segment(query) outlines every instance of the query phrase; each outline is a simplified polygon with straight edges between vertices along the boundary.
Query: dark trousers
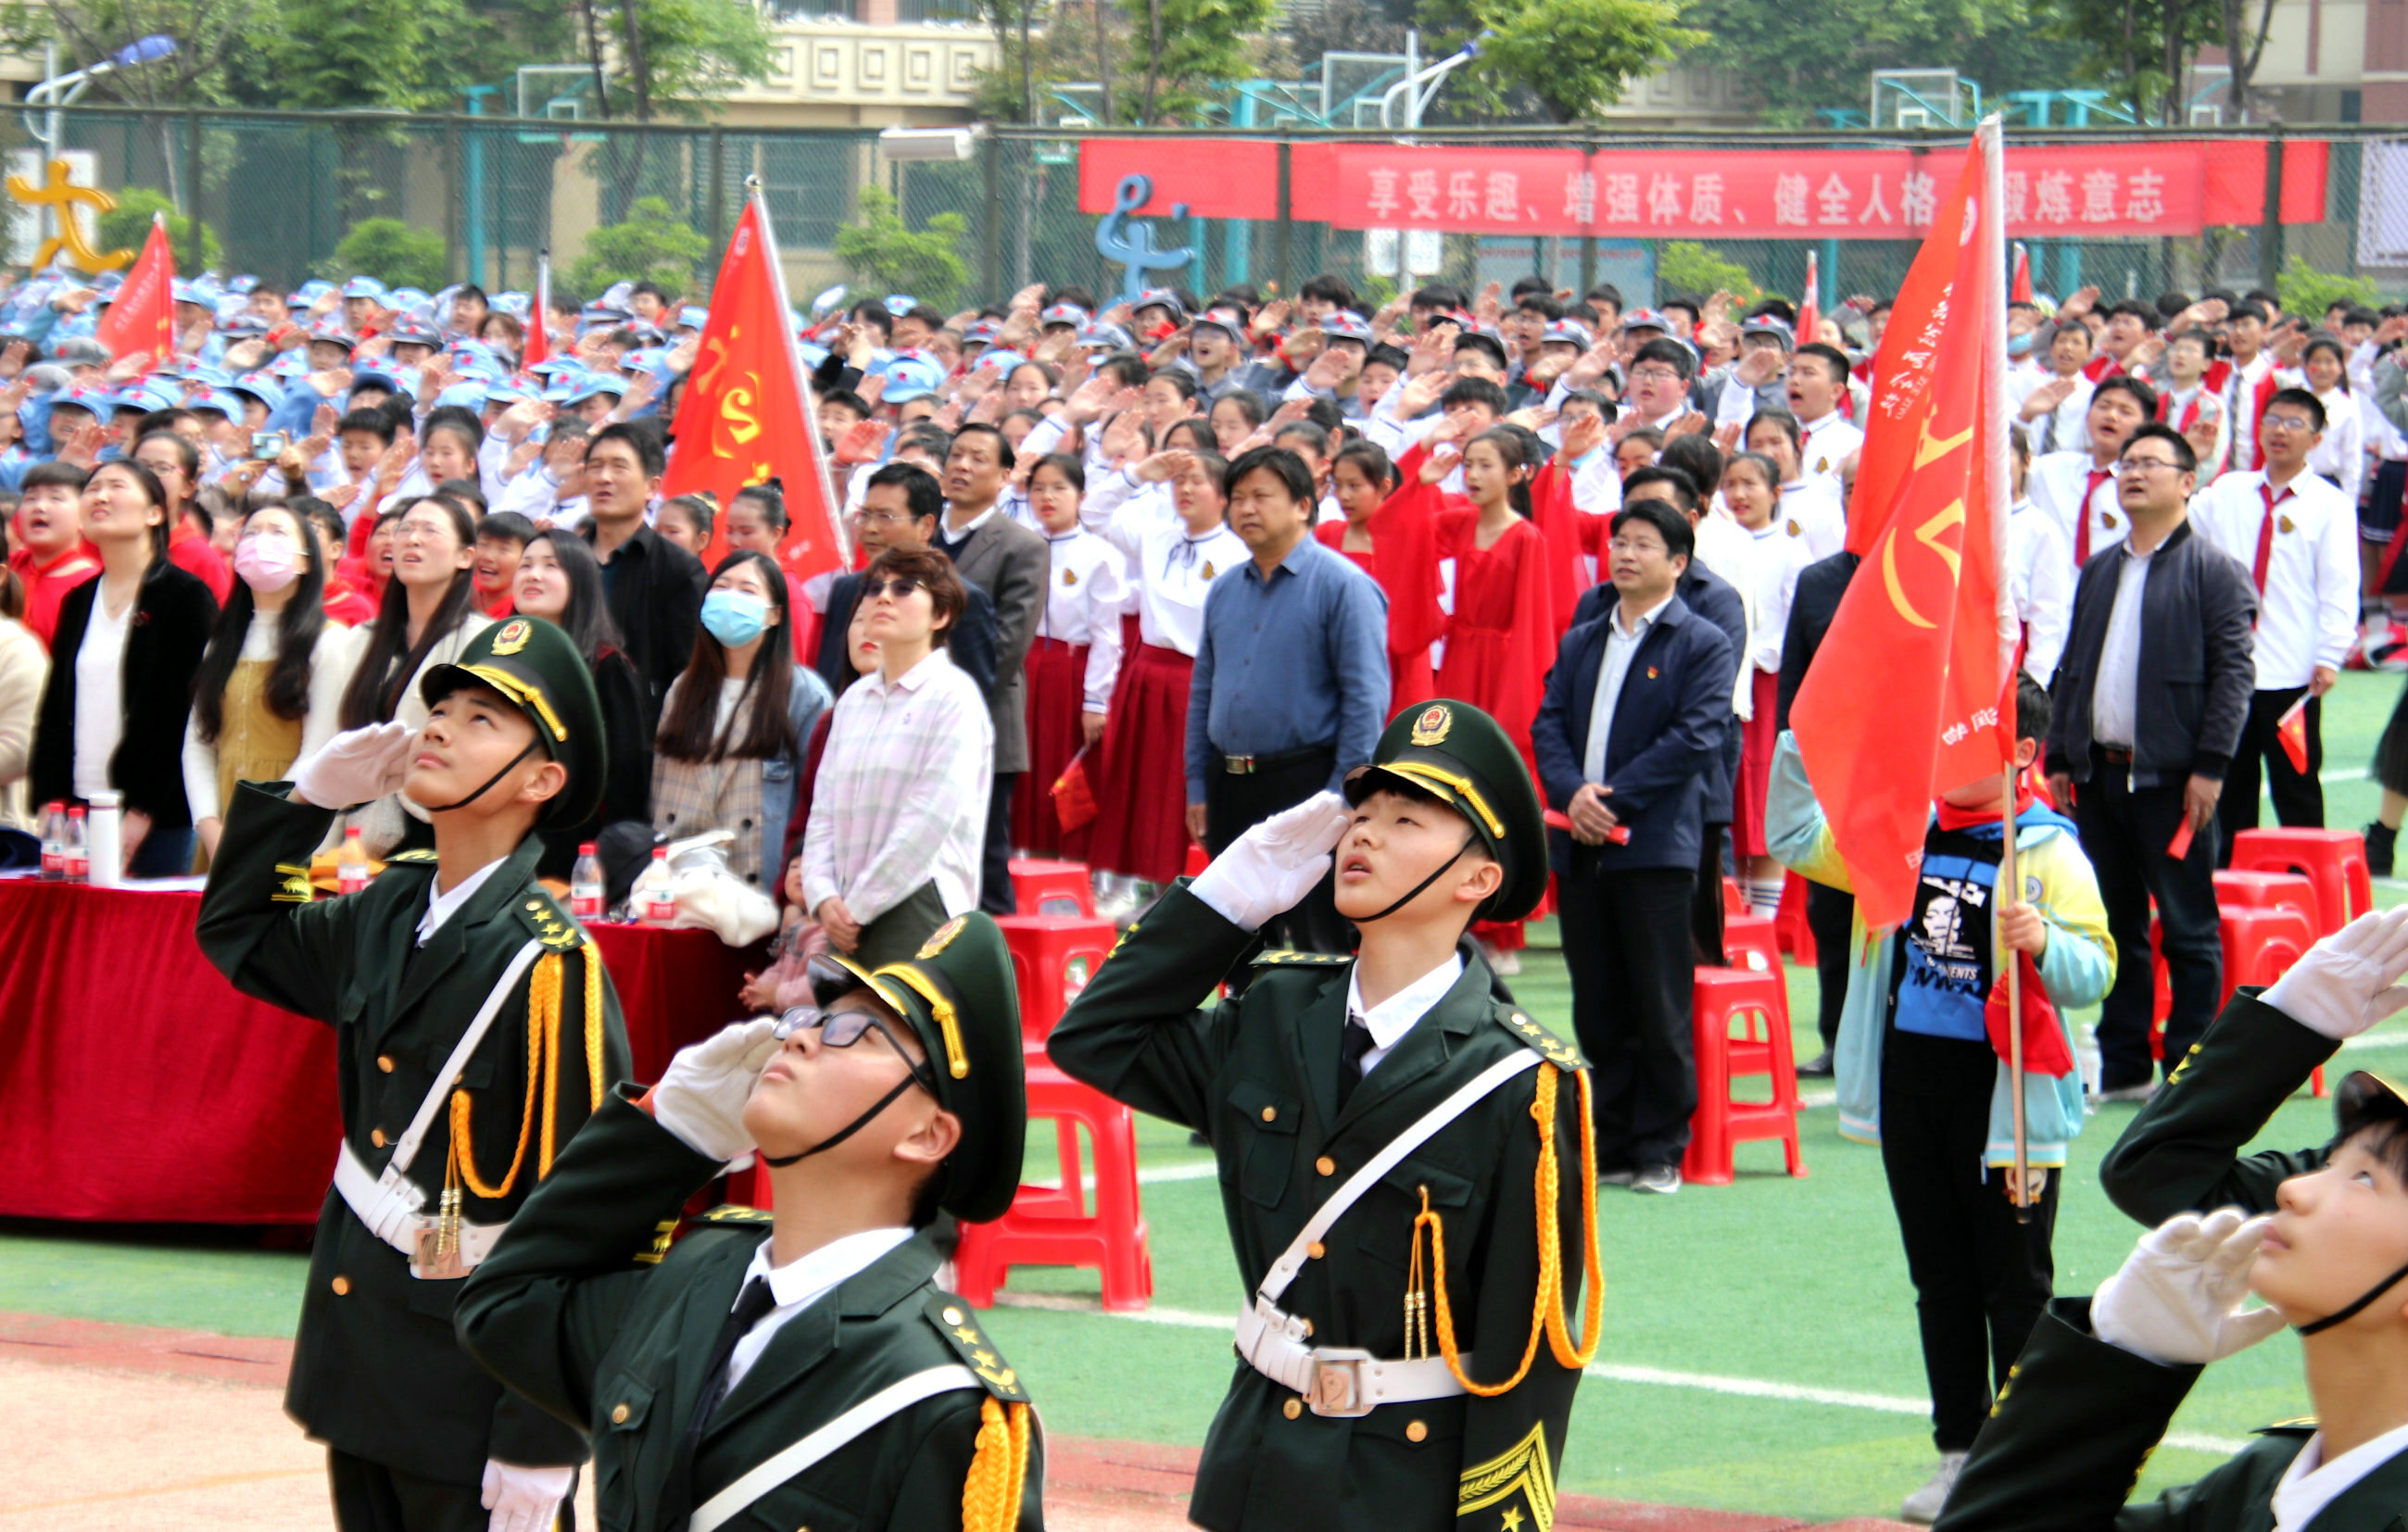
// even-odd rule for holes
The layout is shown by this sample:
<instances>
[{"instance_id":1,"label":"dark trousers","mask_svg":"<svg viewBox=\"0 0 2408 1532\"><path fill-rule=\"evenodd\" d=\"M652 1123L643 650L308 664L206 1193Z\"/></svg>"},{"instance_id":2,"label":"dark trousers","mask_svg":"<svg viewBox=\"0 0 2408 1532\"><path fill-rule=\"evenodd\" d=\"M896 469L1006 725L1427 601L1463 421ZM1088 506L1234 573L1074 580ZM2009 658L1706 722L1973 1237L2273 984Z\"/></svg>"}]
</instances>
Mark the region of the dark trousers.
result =
<instances>
[{"instance_id":1,"label":"dark trousers","mask_svg":"<svg viewBox=\"0 0 2408 1532\"><path fill-rule=\"evenodd\" d=\"M2284 714L2307 693L2305 687L2255 691L2248 717L2228 771L2217 810L2222 838L2217 866L2229 866L2235 835L2241 830L2257 828L2260 822L2260 765L2279 825L2322 828L2326 819L2319 774L2323 757L2320 724L2321 699L2309 700L2303 713L2308 760L2305 773L2295 769L2277 737L2277 724Z\"/></svg>"},{"instance_id":2,"label":"dark trousers","mask_svg":"<svg viewBox=\"0 0 2408 1532\"><path fill-rule=\"evenodd\" d=\"M1016 899L1010 875L1010 802L1019 773L994 773L982 861L979 909L992 915L1016 914Z\"/></svg>"},{"instance_id":3,"label":"dark trousers","mask_svg":"<svg viewBox=\"0 0 2408 1532\"><path fill-rule=\"evenodd\" d=\"M2019 1223L2005 1192L2009 1170L1983 1166L1999 1060L1987 1043L1899 1032L1890 1026L1884 1038L1880 1117L1883 1163L1913 1281L1938 1451L1970 1450L1994 1398L2052 1295L2052 1235L2061 1175L2051 1173L2028 1222Z\"/></svg>"},{"instance_id":4,"label":"dark trousers","mask_svg":"<svg viewBox=\"0 0 2408 1532\"><path fill-rule=\"evenodd\" d=\"M2197 835L2185 859L2178 863L2166 854L2185 816L2183 784L2131 789L2124 768L2095 755L2091 780L2076 787L2075 817L2084 852L2093 866L2117 959L2117 971L2097 1025L2103 1090L2146 1084L2153 1073L2148 1041L2154 1006L2154 971L2149 939L2150 900L2155 898L2171 984L2171 1009L2164 1044L2164 1066L2170 1073L2214 1019L2221 995L2221 952L2218 913L2213 881L2221 832L2214 821Z\"/></svg>"},{"instance_id":5,"label":"dark trousers","mask_svg":"<svg viewBox=\"0 0 2408 1532\"><path fill-rule=\"evenodd\" d=\"M1254 770L1237 774L1224 769L1224 757L1214 752L1206 783L1206 850L1215 857L1256 823L1326 789L1337 758L1334 748L1321 748L1254 759ZM1334 909L1334 879L1326 874L1297 906L1268 922L1262 930L1268 944L1294 950L1342 954L1355 950L1354 929Z\"/></svg>"},{"instance_id":6,"label":"dark trousers","mask_svg":"<svg viewBox=\"0 0 2408 1532\"><path fill-rule=\"evenodd\" d=\"M1690 919L1696 872L1684 869L1596 870L1592 853L1575 847L1572 872L1558 879L1562 950L1570 972L1575 1033L1593 1068L1598 1167L1607 1171L1679 1164L1687 1145L1698 1095L1691 1025L1695 966Z\"/></svg>"},{"instance_id":7,"label":"dark trousers","mask_svg":"<svg viewBox=\"0 0 2408 1532\"><path fill-rule=\"evenodd\" d=\"M328 1452L328 1473L337 1523L342 1532L486 1532L491 1517L481 1505L481 1485L461 1485L422 1478L330 1448Z\"/></svg>"},{"instance_id":8,"label":"dark trousers","mask_svg":"<svg viewBox=\"0 0 2408 1532\"><path fill-rule=\"evenodd\" d=\"M1698 964L1710 966L1726 966L1727 959L1725 948L1724 863L1727 825L1707 823L1703 827L1703 842L1691 905L1691 926Z\"/></svg>"},{"instance_id":9,"label":"dark trousers","mask_svg":"<svg viewBox=\"0 0 2408 1532\"><path fill-rule=\"evenodd\" d=\"M1822 1048L1827 1053L1835 1048L1847 989L1855 904L1853 895L1823 884L1808 882L1806 921L1816 946L1818 983L1817 1026Z\"/></svg>"}]
</instances>

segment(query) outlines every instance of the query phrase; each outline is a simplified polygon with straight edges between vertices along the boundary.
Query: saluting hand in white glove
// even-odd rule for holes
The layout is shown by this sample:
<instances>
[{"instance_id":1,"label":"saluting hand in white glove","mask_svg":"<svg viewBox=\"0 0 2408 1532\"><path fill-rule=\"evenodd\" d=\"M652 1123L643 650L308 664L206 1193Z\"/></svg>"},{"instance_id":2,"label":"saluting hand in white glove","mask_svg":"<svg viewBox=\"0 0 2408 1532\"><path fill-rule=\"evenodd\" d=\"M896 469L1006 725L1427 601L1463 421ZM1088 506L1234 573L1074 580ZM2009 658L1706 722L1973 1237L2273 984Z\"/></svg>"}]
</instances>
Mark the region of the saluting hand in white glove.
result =
<instances>
[{"instance_id":1,"label":"saluting hand in white glove","mask_svg":"<svg viewBox=\"0 0 2408 1532\"><path fill-rule=\"evenodd\" d=\"M756 1147L742 1122L743 1109L761 1072L781 1047L773 1018L759 1017L728 1025L716 1035L680 1050L650 1095L652 1114L659 1124L703 1155L723 1162L733 1160Z\"/></svg>"},{"instance_id":2,"label":"saluting hand in white glove","mask_svg":"<svg viewBox=\"0 0 2408 1532\"><path fill-rule=\"evenodd\" d=\"M2238 1209L2225 1208L2204 1215L2181 1213L2143 1236L2122 1267L2102 1285L2091 1304L2092 1331L2102 1340L2162 1366L2202 1365L2228 1357L2284 1328L2285 1321L2272 1307L2244 1310L2249 1273L2271 1216L2245 1218Z\"/></svg>"},{"instance_id":3,"label":"saluting hand in white glove","mask_svg":"<svg viewBox=\"0 0 2408 1532\"><path fill-rule=\"evenodd\" d=\"M1330 870L1330 853L1353 819L1340 795L1326 790L1254 825L1213 860L1191 886L1191 892L1237 925L1251 931L1297 904Z\"/></svg>"},{"instance_id":4,"label":"saluting hand in white glove","mask_svg":"<svg viewBox=\"0 0 2408 1532\"><path fill-rule=\"evenodd\" d=\"M2263 1002L2335 1042L2353 1038L2408 1005L2408 989L2398 982L2408 971L2408 905L2362 915L2340 930L2318 940L2261 997Z\"/></svg>"},{"instance_id":5,"label":"saluting hand in white glove","mask_svg":"<svg viewBox=\"0 0 2408 1532\"><path fill-rule=\"evenodd\" d=\"M341 810L368 803L398 790L406 775L419 731L407 723L393 722L340 732L294 767L292 780L294 795L305 804Z\"/></svg>"}]
</instances>

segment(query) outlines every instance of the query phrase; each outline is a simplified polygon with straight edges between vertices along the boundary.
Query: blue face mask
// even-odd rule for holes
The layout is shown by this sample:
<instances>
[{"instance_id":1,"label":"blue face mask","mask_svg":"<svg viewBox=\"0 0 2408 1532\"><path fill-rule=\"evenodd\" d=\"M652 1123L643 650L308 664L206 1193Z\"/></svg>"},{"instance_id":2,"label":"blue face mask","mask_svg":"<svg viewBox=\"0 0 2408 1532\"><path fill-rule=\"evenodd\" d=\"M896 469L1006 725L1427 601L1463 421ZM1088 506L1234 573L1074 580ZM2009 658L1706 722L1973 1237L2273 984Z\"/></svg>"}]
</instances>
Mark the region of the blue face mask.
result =
<instances>
[{"instance_id":1,"label":"blue face mask","mask_svg":"<svg viewBox=\"0 0 2408 1532\"><path fill-rule=\"evenodd\" d=\"M703 604L700 616L704 628L725 647L739 647L760 637L767 625L767 602L762 597L746 593L728 590L710 591Z\"/></svg>"},{"instance_id":2,"label":"blue face mask","mask_svg":"<svg viewBox=\"0 0 2408 1532\"><path fill-rule=\"evenodd\" d=\"M2020 356L2028 354L2034 347L2035 336L2031 331L2021 335L2010 336L2008 340L2008 351L2010 355Z\"/></svg>"}]
</instances>

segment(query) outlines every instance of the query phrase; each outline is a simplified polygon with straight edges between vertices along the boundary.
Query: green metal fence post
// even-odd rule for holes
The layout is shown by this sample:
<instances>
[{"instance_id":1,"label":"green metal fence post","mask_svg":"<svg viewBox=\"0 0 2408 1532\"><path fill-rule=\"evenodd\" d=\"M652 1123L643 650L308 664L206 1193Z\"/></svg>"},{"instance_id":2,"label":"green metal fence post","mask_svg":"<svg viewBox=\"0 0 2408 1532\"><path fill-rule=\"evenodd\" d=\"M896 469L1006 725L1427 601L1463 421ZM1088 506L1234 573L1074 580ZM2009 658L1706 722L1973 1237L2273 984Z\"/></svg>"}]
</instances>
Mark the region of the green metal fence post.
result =
<instances>
[{"instance_id":1,"label":"green metal fence post","mask_svg":"<svg viewBox=\"0 0 2408 1532\"><path fill-rule=\"evenodd\" d=\"M202 164L201 142L202 118L198 108L187 108L185 150L187 193L186 207L189 218L190 249L186 255L187 270L195 276L207 268L202 207Z\"/></svg>"},{"instance_id":2,"label":"green metal fence post","mask_svg":"<svg viewBox=\"0 0 2408 1532\"><path fill-rule=\"evenodd\" d=\"M710 132L708 153L709 195L708 208L710 238L714 244L725 238L724 204L724 136L723 127L714 122Z\"/></svg>"},{"instance_id":3,"label":"green metal fence post","mask_svg":"<svg viewBox=\"0 0 2408 1532\"><path fill-rule=\"evenodd\" d=\"M1277 217L1274 262L1278 292L1283 298L1293 293L1291 264L1293 225L1292 206L1292 144L1283 137L1278 145L1277 170Z\"/></svg>"},{"instance_id":4,"label":"green metal fence post","mask_svg":"<svg viewBox=\"0 0 2408 1532\"><path fill-rule=\"evenodd\" d=\"M999 302L1003 296L1001 208L1001 162L1005 139L990 132L982 142L983 188L981 236L981 282L983 298L989 302Z\"/></svg>"},{"instance_id":5,"label":"green metal fence post","mask_svg":"<svg viewBox=\"0 0 2408 1532\"><path fill-rule=\"evenodd\" d=\"M2258 242L2258 286L2275 292L2283 259L2284 236L2281 210L2285 147L2282 124L2272 124L2266 155L2266 169Z\"/></svg>"}]
</instances>

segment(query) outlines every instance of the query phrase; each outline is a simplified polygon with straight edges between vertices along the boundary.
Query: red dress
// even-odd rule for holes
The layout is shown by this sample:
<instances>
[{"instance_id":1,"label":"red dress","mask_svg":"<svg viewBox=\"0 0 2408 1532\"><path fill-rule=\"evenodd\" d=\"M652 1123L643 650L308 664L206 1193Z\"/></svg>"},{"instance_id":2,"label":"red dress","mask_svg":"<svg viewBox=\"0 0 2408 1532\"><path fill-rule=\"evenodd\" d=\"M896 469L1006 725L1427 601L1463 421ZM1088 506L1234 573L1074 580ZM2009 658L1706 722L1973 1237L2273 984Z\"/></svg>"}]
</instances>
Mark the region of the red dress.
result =
<instances>
[{"instance_id":1,"label":"red dress","mask_svg":"<svg viewBox=\"0 0 2408 1532\"><path fill-rule=\"evenodd\" d=\"M1101 749L1100 775L1090 756L1090 782L1097 784L1097 816L1090 827L1088 861L1093 866L1167 885L1184 871L1187 859L1185 742L1193 658L1173 649L1140 642L1130 651L1115 685Z\"/></svg>"},{"instance_id":2,"label":"red dress","mask_svg":"<svg viewBox=\"0 0 2408 1532\"><path fill-rule=\"evenodd\" d=\"M1342 547L1348 524L1336 521L1317 523L1312 533L1324 545L1350 559L1381 585L1387 597L1389 612L1388 652L1391 676L1390 717L1437 696L1429 653L1431 623L1415 623L1399 618L1416 595L1411 581L1401 578L1393 580L1383 576L1383 565L1380 551L1351 551Z\"/></svg>"}]
</instances>

